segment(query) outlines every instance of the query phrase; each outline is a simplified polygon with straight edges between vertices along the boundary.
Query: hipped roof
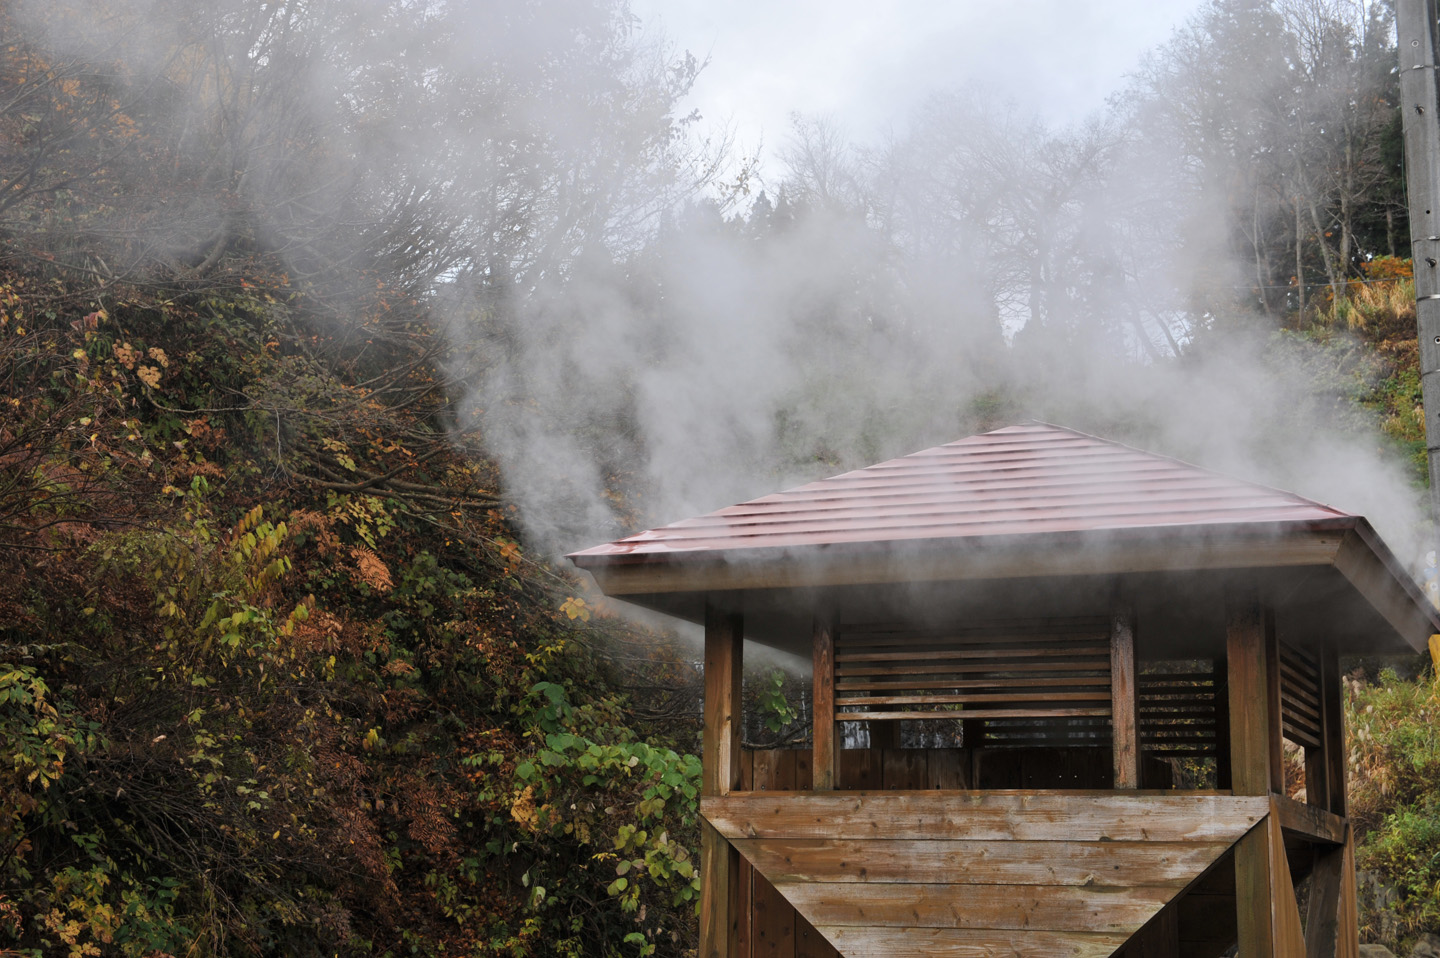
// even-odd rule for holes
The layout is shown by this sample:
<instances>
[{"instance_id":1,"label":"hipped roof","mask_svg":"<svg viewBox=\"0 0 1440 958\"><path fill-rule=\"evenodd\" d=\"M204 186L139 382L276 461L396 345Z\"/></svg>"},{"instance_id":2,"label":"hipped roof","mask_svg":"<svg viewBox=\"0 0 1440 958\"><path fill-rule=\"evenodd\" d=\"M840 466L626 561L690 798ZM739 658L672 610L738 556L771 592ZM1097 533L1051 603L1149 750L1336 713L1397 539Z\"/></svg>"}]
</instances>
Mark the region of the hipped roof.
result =
<instances>
[{"instance_id":1,"label":"hipped roof","mask_svg":"<svg viewBox=\"0 0 1440 958\"><path fill-rule=\"evenodd\" d=\"M1302 497L1051 424L1033 422L988 432L653 529L569 555L610 595L693 620L703 617L703 605L721 594L764 598L768 608L781 609L794 590L929 583L1055 581L1147 575L1210 577L1228 570L1310 570L1303 589L1286 587L1292 601L1305 602L1320 623L1345 620L1370 633L1374 622L1388 635L1334 639L1351 648L1423 648L1429 635L1440 630L1435 610L1364 518Z\"/></svg>"},{"instance_id":2,"label":"hipped roof","mask_svg":"<svg viewBox=\"0 0 1440 958\"><path fill-rule=\"evenodd\" d=\"M574 553L570 557L587 569L600 557L657 557L673 553L731 553L746 550L1005 535L1033 535L1227 523L1322 523L1356 517L1302 497L1214 473L1189 464L1050 424L1036 422L999 429L786 490Z\"/></svg>"}]
</instances>

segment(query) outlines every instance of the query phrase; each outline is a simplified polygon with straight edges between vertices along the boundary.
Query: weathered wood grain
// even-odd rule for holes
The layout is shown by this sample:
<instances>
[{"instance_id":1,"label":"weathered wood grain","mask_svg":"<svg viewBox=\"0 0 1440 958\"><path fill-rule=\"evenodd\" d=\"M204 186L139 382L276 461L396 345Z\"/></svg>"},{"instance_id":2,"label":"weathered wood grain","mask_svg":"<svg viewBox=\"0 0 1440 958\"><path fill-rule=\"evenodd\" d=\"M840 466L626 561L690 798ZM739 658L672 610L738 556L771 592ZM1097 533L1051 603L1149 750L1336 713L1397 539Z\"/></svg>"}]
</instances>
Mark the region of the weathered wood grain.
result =
<instances>
[{"instance_id":1,"label":"weathered wood grain","mask_svg":"<svg viewBox=\"0 0 1440 958\"><path fill-rule=\"evenodd\" d=\"M1110 707L1108 703L1102 707L1079 707L1046 709L1041 713L1034 709L966 709L962 711L941 710L837 712L836 719L840 721L878 721L927 719L973 719L1032 718L1040 714L1045 717L1077 717L1094 716L1101 717L1110 715Z\"/></svg>"},{"instance_id":2,"label":"weathered wood grain","mask_svg":"<svg viewBox=\"0 0 1440 958\"><path fill-rule=\"evenodd\" d=\"M743 633L742 617L707 602L704 647L705 651L702 747L702 794L725 794L739 785L741 735L740 731Z\"/></svg>"},{"instance_id":3,"label":"weathered wood grain","mask_svg":"<svg viewBox=\"0 0 1440 958\"><path fill-rule=\"evenodd\" d=\"M965 886L962 896L954 885L871 883L797 883L775 886L816 928L836 926L961 928L1003 930L1044 930L1131 933L1151 918L1175 894L1172 889L1143 886L1130 888L1071 886L1035 886L981 885Z\"/></svg>"},{"instance_id":4,"label":"weathered wood grain","mask_svg":"<svg viewBox=\"0 0 1440 958\"><path fill-rule=\"evenodd\" d=\"M1273 813L1277 818L1282 829L1296 833L1312 841L1329 844L1344 844L1346 833L1346 820L1320 808L1276 794L1271 800Z\"/></svg>"},{"instance_id":5,"label":"weathered wood grain","mask_svg":"<svg viewBox=\"0 0 1440 958\"><path fill-rule=\"evenodd\" d=\"M1337 922L1337 944L1334 958L1358 958L1358 900L1356 871L1354 855L1354 840L1353 831L1347 837L1341 869L1341 886Z\"/></svg>"},{"instance_id":6,"label":"weathered wood grain","mask_svg":"<svg viewBox=\"0 0 1440 958\"><path fill-rule=\"evenodd\" d=\"M1272 733L1268 693L1269 685L1269 669L1266 645L1266 617L1256 594L1247 590L1226 595L1226 652L1228 688L1231 787L1237 795L1268 795L1272 789L1271 741Z\"/></svg>"},{"instance_id":7,"label":"weathered wood grain","mask_svg":"<svg viewBox=\"0 0 1440 958\"><path fill-rule=\"evenodd\" d=\"M1341 870L1345 861L1344 846L1316 849L1309 896L1307 920L1305 924L1305 953L1308 958L1332 958L1336 955L1342 878Z\"/></svg>"},{"instance_id":8,"label":"weathered wood grain","mask_svg":"<svg viewBox=\"0 0 1440 958\"><path fill-rule=\"evenodd\" d=\"M1296 893L1293 885L1281 829L1277 820L1272 816L1264 825L1269 842L1271 866L1273 878L1271 894L1272 920L1275 928L1276 958L1304 958L1306 946Z\"/></svg>"},{"instance_id":9,"label":"weathered wood grain","mask_svg":"<svg viewBox=\"0 0 1440 958\"><path fill-rule=\"evenodd\" d=\"M917 792L800 792L740 793L702 798L701 812L726 838L937 839L1067 841L1233 841L1270 812L1268 797L1133 792L1124 795L1051 792L960 792L936 790Z\"/></svg>"},{"instance_id":10,"label":"weathered wood grain","mask_svg":"<svg viewBox=\"0 0 1440 958\"><path fill-rule=\"evenodd\" d=\"M753 890L751 952L753 958L795 958L795 909L757 868L753 880Z\"/></svg>"},{"instance_id":11,"label":"weathered wood grain","mask_svg":"<svg viewBox=\"0 0 1440 958\"><path fill-rule=\"evenodd\" d=\"M1135 626L1133 609L1121 604L1114 611L1110 632L1112 724L1114 788L1131 789L1139 787L1139 743L1137 701L1137 674L1135 650Z\"/></svg>"},{"instance_id":12,"label":"weathered wood grain","mask_svg":"<svg viewBox=\"0 0 1440 958\"><path fill-rule=\"evenodd\" d=\"M739 916L732 896L732 869L738 869L738 854L733 852L729 842L707 823L701 823L700 955L704 958L732 958L737 950Z\"/></svg>"},{"instance_id":13,"label":"weathered wood grain","mask_svg":"<svg viewBox=\"0 0 1440 958\"><path fill-rule=\"evenodd\" d=\"M814 619L812 640L813 666L812 699L813 735L813 788L819 792L835 789L838 769L838 751L835 698L835 655L836 619L829 609L818 611Z\"/></svg>"},{"instance_id":14,"label":"weathered wood grain","mask_svg":"<svg viewBox=\"0 0 1440 958\"><path fill-rule=\"evenodd\" d=\"M795 958L843 958L835 948L822 934L806 921L797 915L795 930Z\"/></svg>"},{"instance_id":15,"label":"weathered wood grain","mask_svg":"<svg viewBox=\"0 0 1440 958\"><path fill-rule=\"evenodd\" d=\"M780 839L737 839L733 843L742 856L776 882L883 882L898 883L1111 886L1151 885L1178 888L1195 878L1230 847L1228 842L1084 842Z\"/></svg>"},{"instance_id":16,"label":"weathered wood grain","mask_svg":"<svg viewBox=\"0 0 1440 958\"><path fill-rule=\"evenodd\" d=\"M1126 940L1124 935L1093 933L1075 933L913 928L865 928L850 926L816 926L846 958L1002 958L1019 956L1044 956L1048 958L1108 958Z\"/></svg>"},{"instance_id":17,"label":"weathered wood grain","mask_svg":"<svg viewBox=\"0 0 1440 958\"><path fill-rule=\"evenodd\" d=\"M1239 952L1249 958L1282 958L1276 951L1276 937L1271 906L1273 883L1267 828L1262 825L1247 833L1236 846L1235 855L1236 891L1236 910Z\"/></svg>"},{"instance_id":18,"label":"weathered wood grain","mask_svg":"<svg viewBox=\"0 0 1440 958\"><path fill-rule=\"evenodd\" d=\"M882 787L887 790L903 790L907 791L925 788L927 775L927 750L895 748L882 750Z\"/></svg>"}]
</instances>

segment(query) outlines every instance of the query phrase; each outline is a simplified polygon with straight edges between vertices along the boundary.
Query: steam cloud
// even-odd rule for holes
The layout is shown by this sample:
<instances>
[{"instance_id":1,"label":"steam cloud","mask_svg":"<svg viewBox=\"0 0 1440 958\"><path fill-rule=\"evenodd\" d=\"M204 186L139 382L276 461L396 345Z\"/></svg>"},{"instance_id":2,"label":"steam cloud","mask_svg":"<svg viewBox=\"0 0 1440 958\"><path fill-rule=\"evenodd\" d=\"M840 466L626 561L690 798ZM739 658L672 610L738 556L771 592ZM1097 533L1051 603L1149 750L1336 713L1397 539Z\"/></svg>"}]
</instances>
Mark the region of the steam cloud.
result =
<instances>
[{"instance_id":1,"label":"steam cloud","mask_svg":"<svg viewBox=\"0 0 1440 958\"><path fill-rule=\"evenodd\" d=\"M231 51L235 75L254 85L293 60L289 99L235 96L247 119L230 132L237 149L226 168L272 246L298 263L375 237L351 229L356 204L404 215L414 240L389 239L461 349L455 369L469 385L457 429L476 427L499 462L532 546L551 555L1028 417L1058 422L1299 493L1368 517L1406 560L1417 555L1422 524L1418 497L1399 462L1335 398L1350 382L1342 353L1278 339L1242 318L1249 275L1226 240L1228 169L1213 162L1203 178L1139 86L1104 116L1054 130L984 87L938 93L887 140L856 148L827 123L802 119L780 155L784 172L759 201L753 169L701 121L674 115L696 66L638 27L620 2L567 0L518 4L348 4L346 16L306 20L306 8L215 3L211 22L159 3L114 3L115 19L80 27L53 42L95 59L122 40L133 63L159 65L212 22L253 16L247 42ZM231 213L177 198L170 214L147 223L150 234L195 246ZM285 139L302 121L326 140L310 191L294 188L295 157ZM235 91L220 81L186 91L197 124L232 115L214 104ZM357 123L349 111L360 96L392 106ZM36 0L37 31L57 22Z\"/></svg>"}]
</instances>

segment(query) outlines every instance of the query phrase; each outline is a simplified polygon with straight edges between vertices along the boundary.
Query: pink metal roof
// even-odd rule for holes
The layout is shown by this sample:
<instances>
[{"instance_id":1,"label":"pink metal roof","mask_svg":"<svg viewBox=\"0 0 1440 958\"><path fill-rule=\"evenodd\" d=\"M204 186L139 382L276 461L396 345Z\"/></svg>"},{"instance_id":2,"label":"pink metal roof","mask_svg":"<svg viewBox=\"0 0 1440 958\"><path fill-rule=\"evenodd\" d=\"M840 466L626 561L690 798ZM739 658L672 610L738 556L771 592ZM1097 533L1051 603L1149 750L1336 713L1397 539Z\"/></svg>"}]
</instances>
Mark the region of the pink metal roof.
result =
<instances>
[{"instance_id":1,"label":"pink metal roof","mask_svg":"<svg viewBox=\"0 0 1440 958\"><path fill-rule=\"evenodd\" d=\"M1302 497L1203 470L1199 467L1049 424L1027 423L971 437L678 522L572 554L582 566L620 557L651 558L686 553L1025 534L1036 534L1224 524L1325 522L1352 516Z\"/></svg>"}]
</instances>

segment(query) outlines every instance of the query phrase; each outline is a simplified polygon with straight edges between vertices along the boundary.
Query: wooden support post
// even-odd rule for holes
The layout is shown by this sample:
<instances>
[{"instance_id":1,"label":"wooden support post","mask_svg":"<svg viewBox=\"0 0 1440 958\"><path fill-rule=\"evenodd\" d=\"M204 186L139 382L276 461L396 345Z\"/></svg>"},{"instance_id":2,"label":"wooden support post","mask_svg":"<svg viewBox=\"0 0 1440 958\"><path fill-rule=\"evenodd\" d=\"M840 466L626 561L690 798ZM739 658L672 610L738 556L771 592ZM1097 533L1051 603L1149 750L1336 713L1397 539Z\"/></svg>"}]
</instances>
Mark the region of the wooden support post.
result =
<instances>
[{"instance_id":1,"label":"wooden support post","mask_svg":"<svg viewBox=\"0 0 1440 958\"><path fill-rule=\"evenodd\" d=\"M1279 679L1273 617L1253 589L1237 589L1226 594L1226 667L1229 705L1231 788L1236 795L1265 795L1284 787L1279 765ZM1239 953L1247 958L1301 958L1305 945L1277 816L1271 814L1242 838L1235 848L1236 898Z\"/></svg>"},{"instance_id":2,"label":"wooden support post","mask_svg":"<svg viewBox=\"0 0 1440 958\"><path fill-rule=\"evenodd\" d=\"M739 614L722 610L712 603L707 602L705 616L705 645L702 750L702 795L725 795L738 786L740 766L743 653L742 619Z\"/></svg>"},{"instance_id":3,"label":"wooden support post","mask_svg":"<svg viewBox=\"0 0 1440 958\"><path fill-rule=\"evenodd\" d=\"M715 828L702 818L701 823L701 873L700 954L703 958L737 958L740 926L739 891L740 866L739 855L730 844Z\"/></svg>"},{"instance_id":4,"label":"wooden support post","mask_svg":"<svg viewBox=\"0 0 1440 958\"><path fill-rule=\"evenodd\" d=\"M832 610L822 608L816 613L813 629L813 689L812 704L813 726L813 789L818 791L835 789L838 778L838 752L834 681L835 662L834 655L836 620Z\"/></svg>"},{"instance_id":5,"label":"wooden support post","mask_svg":"<svg viewBox=\"0 0 1440 958\"><path fill-rule=\"evenodd\" d=\"M1279 752L1279 727L1271 724L1271 685L1278 687L1278 676L1272 676L1267 651L1267 636L1273 640L1273 622L1254 592L1226 596L1226 662L1229 721L1231 788L1238 795L1267 795L1276 787L1274 771L1278 761L1272 761L1272 753Z\"/></svg>"},{"instance_id":6,"label":"wooden support post","mask_svg":"<svg viewBox=\"0 0 1440 958\"><path fill-rule=\"evenodd\" d=\"M1123 604L1117 604L1112 613L1110 638L1114 788L1133 789L1139 787L1139 757L1140 751L1137 704L1137 672L1135 650L1135 627L1133 610Z\"/></svg>"},{"instance_id":7,"label":"wooden support post","mask_svg":"<svg viewBox=\"0 0 1440 958\"><path fill-rule=\"evenodd\" d=\"M1282 710L1282 677L1278 640L1274 626L1273 611L1267 607L1262 612L1263 628L1261 639L1263 643L1266 662L1265 705L1269 738L1267 747L1269 766L1270 790L1283 794L1287 793L1284 766Z\"/></svg>"},{"instance_id":8,"label":"wooden support post","mask_svg":"<svg viewBox=\"0 0 1440 958\"><path fill-rule=\"evenodd\" d=\"M740 760L743 659L743 632L741 616L707 601L705 614L703 727L702 736L702 795L726 795L740 785L741 764ZM701 821L701 863L700 958L733 958L737 956L740 918L738 902L739 855L726 839L707 822Z\"/></svg>"},{"instance_id":9,"label":"wooden support post","mask_svg":"<svg viewBox=\"0 0 1440 958\"><path fill-rule=\"evenodd\" d=\"M1231 773L1232 769L1230 745L1229 698L1227 666L1225 660L1217 660L1214 665L1213 674L1215 693L1216 743L1216 788L1228 791L1232 785Z\"/></svg>"},{"instance_id":10,"label":"wooden support post","mask_svg":"<svg viewBox=\"0 0 1440 958\"><path fill-rule=\"evenodd\" d=\"M1343 677L1340 673L1337 650L1333 646L1322 649L1319 658L1318 680L1323 724L1322 734L1328 811L1342 817L1348 816L1346 772L1347 753L1345 742ZM1354 855L1354 833L1347 821L1344 843L1340 850L1339 883L1335 913L1335 946L1333 952L1322 952L1326 958L1356 958L1358 954L1358 904Z\"/></svg>"},{"instance_id":11,"label":"wooden support post","mask_svg":"<svg viewBox=\"0 0 1440 958\"><path fill-rule=\"evenodd\" d=\"M1248 958L1305 958L1305 940L1278 819L1271 814L1245 835L1235 847L1237 922L1239 954Z\"/></svg>"},{"instance_id":12,"label":"wooden support post","mask_svg":"<svg viewBox=\"0 0 1440 958\"><path fill-rule=\"evenodd\" d=\"M1343 846L1316 846L1314 866L1312 870L1307 920L1305 924L1306 958L1333 958L1336 954L1340 897L1345 851Z\"/></svg>"}]
</instances>

